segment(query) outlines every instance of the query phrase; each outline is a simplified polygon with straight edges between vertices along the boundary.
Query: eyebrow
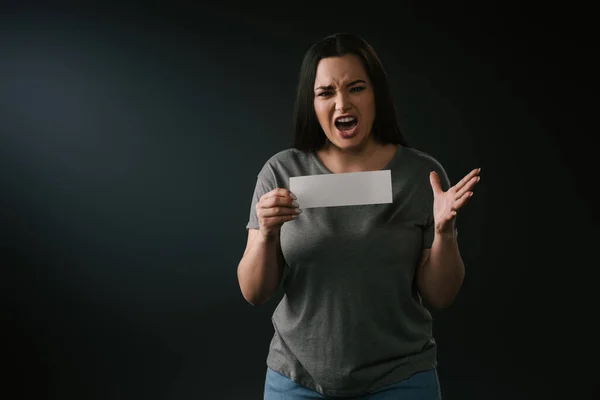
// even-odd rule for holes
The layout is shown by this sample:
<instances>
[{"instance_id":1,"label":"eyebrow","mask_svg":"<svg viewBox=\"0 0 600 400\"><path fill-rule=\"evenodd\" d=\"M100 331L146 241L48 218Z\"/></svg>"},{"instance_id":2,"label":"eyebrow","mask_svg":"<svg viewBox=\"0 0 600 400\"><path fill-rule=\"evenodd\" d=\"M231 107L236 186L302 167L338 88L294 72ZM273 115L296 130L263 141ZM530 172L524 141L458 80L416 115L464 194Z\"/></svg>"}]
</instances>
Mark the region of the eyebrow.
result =
<instances>
[{"instance_id":1,"label":"eyebrow","mask_svg":"<svg viewBox=\"0 0 600 400\"><path fill-rule=\"evenodd\" d=\"M357 80L352 81L345 86L348 87L355 85L359 83L366 83L366 81L361 79L357 79ZM328 86L320 86L314 89L317 90L332 90L334 86L330 85L326 85Z\"/></svg>"}]
</instances>

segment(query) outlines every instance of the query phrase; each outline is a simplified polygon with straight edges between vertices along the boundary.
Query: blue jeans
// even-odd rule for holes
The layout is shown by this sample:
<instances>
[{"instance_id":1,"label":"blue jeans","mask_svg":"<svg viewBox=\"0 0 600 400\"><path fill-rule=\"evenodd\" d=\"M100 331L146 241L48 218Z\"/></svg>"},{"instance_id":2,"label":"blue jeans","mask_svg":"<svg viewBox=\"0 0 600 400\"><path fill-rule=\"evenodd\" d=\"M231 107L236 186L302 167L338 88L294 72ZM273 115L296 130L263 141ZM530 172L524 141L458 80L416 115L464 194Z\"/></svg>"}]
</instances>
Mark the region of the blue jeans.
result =
<instances>
[{"instance_id":1,"label":"blue jeans","mask_svg":"<svg viewBox=\"0 0 600 400\"><path fill-rule=\"evenodd\" d=\"M360 397L345 398L347 399L364 400L441 400L441 392L436 368L427 371L414 374L405 380L384 387L370 394ZM287 377L268 368L267 369L264 394L264 400L294 400L325 399L329 398L309 389L294 382Z\"/></svg>"}]
</instances>

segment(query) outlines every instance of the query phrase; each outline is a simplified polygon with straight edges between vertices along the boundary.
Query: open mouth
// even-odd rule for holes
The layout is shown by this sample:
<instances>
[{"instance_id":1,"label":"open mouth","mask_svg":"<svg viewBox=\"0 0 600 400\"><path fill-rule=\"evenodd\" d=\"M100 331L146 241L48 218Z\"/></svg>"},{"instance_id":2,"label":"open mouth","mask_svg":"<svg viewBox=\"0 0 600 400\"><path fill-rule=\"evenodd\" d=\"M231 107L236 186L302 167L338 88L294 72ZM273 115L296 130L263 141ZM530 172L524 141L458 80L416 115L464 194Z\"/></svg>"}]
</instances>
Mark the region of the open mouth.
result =
<instances>
[{"instance_id":1,"label":"open mouth","mask_svg":"<svg viewBox=\"0 0 600 400\"><path fill-rule=\"evenodd\" d=\"M348 131L350 131L357 126L358 121L357 120L354 116L343 116L335 119L334 123L337 129L343 132Z\"/></svg>"}]
</instances>

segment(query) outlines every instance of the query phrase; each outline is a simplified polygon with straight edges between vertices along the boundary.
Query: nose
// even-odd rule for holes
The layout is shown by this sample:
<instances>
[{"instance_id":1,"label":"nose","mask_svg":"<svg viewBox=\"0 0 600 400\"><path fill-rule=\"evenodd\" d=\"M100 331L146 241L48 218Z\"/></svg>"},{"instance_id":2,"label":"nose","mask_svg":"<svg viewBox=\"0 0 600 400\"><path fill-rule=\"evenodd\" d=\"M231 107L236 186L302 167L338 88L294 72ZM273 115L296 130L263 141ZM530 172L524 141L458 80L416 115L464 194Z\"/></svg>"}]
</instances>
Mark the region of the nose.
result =
<instances>
[{"instance_id":1,"label":"nose","mask_svg":"<svg viewBox=\"0 0 600 400\"><path fill-rule=\"evenodd\" d=\"M336 101L336 110L342 112L344 112L348 110L352 107L350 100L346 94L342 93L341 93L337 96Z\"/></svg>"}]
</instances>

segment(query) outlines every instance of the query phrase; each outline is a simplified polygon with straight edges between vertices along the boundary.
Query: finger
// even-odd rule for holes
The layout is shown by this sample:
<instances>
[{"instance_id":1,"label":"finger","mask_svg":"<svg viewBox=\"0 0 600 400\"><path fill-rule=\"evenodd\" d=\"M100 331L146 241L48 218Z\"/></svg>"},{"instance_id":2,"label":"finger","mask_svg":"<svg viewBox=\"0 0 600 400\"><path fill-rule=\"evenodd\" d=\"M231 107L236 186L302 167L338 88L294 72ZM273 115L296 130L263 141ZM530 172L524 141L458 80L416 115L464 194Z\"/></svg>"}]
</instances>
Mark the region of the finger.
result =
<instances>
[{"instance_id":1,"label":"finger","mask_svg":"<svg viewBox=\"0 0 600 400\"><path fill-rule=\"evenodd\" d=\"M446 214L443 218L441 222L437 227L440 231L444 231L446 227L447 224L451 224L454 219L455 219L457 214L456 211L450 211L452 212Z\"/></svg>"},{"instance_id":2,"label":"finger","mask_svg":"<svg viewBox=\"0 0 600 400\"><path fill-rule=\"evenodd\" d=\"M302 212L298 208L281 206L282 207L272 207L259 209L257 213L259 218L266 218L280 216L293 215L297 215Z\"/></svg>"},{"instance_id":3,"label":"finger","mask_svg":"<svg viewBox=\"0 0 600 400\"><path fill-rule=\"evenodd\" d=\"M441 186L440 181L438 174L434 171L431 171L429 175L430 182L434 195L436 195L443 192L443 190Z\"/></svg>"},{"instance_id":4,"label":"finger","mask_svg":"<svg viewBox=\"0 0 600 400\"><path fill-rule=\"evenodd\" d=\"M479 182L480 178L480 176L474 176L459 190L456 193L456 199L460 198L468 192L472 190L475 185Z\"/></svg>"},{"instance_id":5,"label":"finger","mask_svg":"<svg viewBox=\"0 0 600 400\"><path fill-rule=\"evenodd\" d=\"M460 198L455 201L453 208L453 210L457 211L458 210L464 206L467 202L473 195L473 192L465 192Z\"/></svg>"},{"instance_id":6,"label":"finger","mask_svg":"<svg viewBox=\"0 0 600 400\"><path fill-rule=\"evenodd\" d=\"M296 199L296 196L287 189L285 188L277 188L265 194L260 198L261 201L269 198L278 197L290 198L294 200Z\"/></svg>"},{"instance_id":7,"label":"finger","mask_svg":"<svg viewBox=\"0 0 600 400\"><path fill-rule=\"evenodd\" d=\"M446 218L447 223L450 223L455 219L457 215L457 211L455 210L448 214L447 219Z\"/></svg>"},{"instance_id":8,"label":"finger","mask_svg":"<svg viewBox=\"0 0 600 400\"><path fill-rule=\"evenodd\" d=\"M295 215L286 215L270 217L264 219L264 225L269 226L273 226L287 222L295 219L299 216L297 214Z\"/></svg>"},{"instance_id":9,"label":"finger","mask_svg":"<svg viewBox=\"0 0 600 400\"><path fill-rule=\"evenodd\" d=\"M290 197L270 197L259 203L261 208L284 207L298 208L299 206L297 202Z\"/></svg>"},{"instance_id":10,"label":"finger","mask_svg":"<svg viewBox=\"0 0 600 400\"><path fill-rule=\"evenodd\" d=\"M472 178L478 175L481 169L482 168L477 168L475 169L474 169L457 183L457 184L453 186L456 191L460 191Z\"/></svg>"}]
</instances>

